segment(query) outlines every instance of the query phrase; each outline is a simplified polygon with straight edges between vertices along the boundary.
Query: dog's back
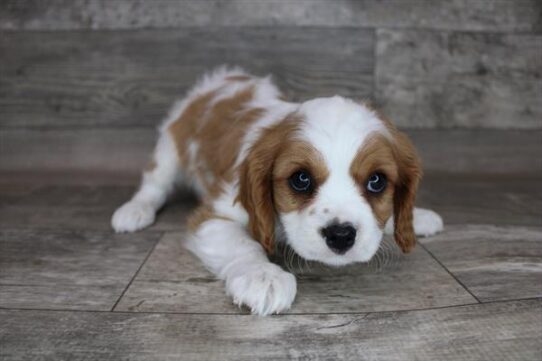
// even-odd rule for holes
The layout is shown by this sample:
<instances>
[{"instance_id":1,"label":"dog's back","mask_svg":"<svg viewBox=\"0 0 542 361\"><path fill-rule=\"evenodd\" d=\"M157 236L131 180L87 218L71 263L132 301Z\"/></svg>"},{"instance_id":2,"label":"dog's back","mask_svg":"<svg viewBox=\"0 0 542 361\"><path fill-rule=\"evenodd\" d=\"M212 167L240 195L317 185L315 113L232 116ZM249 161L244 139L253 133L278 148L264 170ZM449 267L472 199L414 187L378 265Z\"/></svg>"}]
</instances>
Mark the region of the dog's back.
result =
<instances>
[{"instance_id":1,"label":"dog's back","mask_svg":"<svg viewBox=\"0 0 542 361\"><path fill-rule=\"evenodd\" d=\"M233 177L234 165L244 137L250 126L264 115L267 109L257 102L258 93L263 91L271 85L265 78L259 78L251 76L236 70L219 70L204 78L175 109L162 128L162 137L167 136L173 140L179 160L179 165L185 173L190 174L192 183L196 185L196 189L205 194L211 192L219 183L231 181Z\"/></svg>"}]
</instances>

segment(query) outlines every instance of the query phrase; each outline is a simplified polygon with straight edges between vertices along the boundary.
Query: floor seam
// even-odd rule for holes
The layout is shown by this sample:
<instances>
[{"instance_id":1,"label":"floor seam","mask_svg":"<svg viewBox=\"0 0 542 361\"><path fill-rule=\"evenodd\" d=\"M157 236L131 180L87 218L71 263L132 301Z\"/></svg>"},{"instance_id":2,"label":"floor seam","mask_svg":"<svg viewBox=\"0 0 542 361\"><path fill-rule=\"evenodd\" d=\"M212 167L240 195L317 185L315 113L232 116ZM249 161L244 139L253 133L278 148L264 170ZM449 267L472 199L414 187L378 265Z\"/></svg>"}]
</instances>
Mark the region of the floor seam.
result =
<instances>
[{"instance_id":1,"label":"floor seam","mask_svg":"<svg viewBox=\"0 0 542 361\"><path fill-rule=\"evenodd\" d=\"M526 297L528 298L509 299L489 301L477 303L469 303L453 305L422 308L400 309L377 311L364 311L342 312L299 312L285 313L278 315L273 315L283 317L287 316L322 315L352 315L369 314L392 313L414 312L427 311L434 311L438 310L472 306L478 306L487 305L510 302L518 302L542 300L542 297ZM0 307L0 311L33 311L56 312L92 313L104 313L127 314L161 314L184 315L198 315L221 316L255 316L249 313L206 312L186 312L164 311L122 311L100 310L66 309L52 309L30 308L4 307Z\"/></svg>"},{"instance_id":2,"label":"floor seam","mask_svg":"<svg viewBox=\"0 0 542 361\"><path fill-rule=\"evenodd\" d=\"M130 280L125 288L117 300L114 304L109 312L114 312L117 306L138 275L141 270L144 266L149 258L154 251L158 243L162 240L165 235L166 232L161 232L161 234L155 242L143 260L141 264L136 271L134 275Z\"/></svg>"},{"instance_id":3,"label":"floor seam","mask_svg":"<svg viewBox=\"0 0 542 361\"><path fill-rule=\"evenodd\" d=\"M422 243L418 243L448 274L468 293L479 303L477 304L482 304L481 300L472 292L468 289L466 285L458 279L458 277L453 274L432 252L426 247Z\"/></svg>"}]
</instances>

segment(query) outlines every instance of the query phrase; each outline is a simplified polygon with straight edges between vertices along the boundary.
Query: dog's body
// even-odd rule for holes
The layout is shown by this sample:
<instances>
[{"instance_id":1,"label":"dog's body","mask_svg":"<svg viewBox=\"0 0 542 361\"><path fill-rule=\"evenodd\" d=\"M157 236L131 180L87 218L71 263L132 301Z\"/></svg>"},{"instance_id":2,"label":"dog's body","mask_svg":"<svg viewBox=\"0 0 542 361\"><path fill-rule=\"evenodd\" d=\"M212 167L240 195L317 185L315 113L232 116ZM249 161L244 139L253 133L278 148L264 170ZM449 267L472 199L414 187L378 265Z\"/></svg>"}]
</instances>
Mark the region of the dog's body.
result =
<instances>
[{"instance_id":1,"label":"dog's body","mask_svg":"<svg viewBox=\"0 0 542 361\"><path fill-rule=\"evenodd\" d=\"M187 245L213 273L226 282L226 289L237 304L249 306L254 314L268 314L283 311L290 307L296 294L295 277L269 261L266 253L272 253L276 242L286 242L302 257L332 265L341 265L369 260L378 250L384 230L391 230L399 246L407 252L415 245L415 234L432 234L442 229L442 220L435 212L413 208L414 197L421 172L416 154L408 139L366 106L341 97L319 98L301 104L285 102L269 78L258 78L237 70L220 69L201 80L184 100L176 105L162 126L151 166L144 173L141 187L131 200L117 210L112 219L113 228L119 232L139 230L153 223L156 213L179 183L192 187L204 200L189 222L192 235Z\"/></svg>"}]
</instances>

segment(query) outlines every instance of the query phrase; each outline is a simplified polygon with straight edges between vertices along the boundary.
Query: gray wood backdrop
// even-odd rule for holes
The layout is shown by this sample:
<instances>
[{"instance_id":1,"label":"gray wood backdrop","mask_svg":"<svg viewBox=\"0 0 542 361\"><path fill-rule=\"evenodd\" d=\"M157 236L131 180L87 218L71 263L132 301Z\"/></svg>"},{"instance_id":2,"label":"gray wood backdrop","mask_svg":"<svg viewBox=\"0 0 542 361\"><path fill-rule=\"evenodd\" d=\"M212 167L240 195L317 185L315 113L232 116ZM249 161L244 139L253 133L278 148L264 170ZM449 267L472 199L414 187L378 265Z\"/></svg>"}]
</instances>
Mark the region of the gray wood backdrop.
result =
<instances>
[{"instance_id":1,"label":"gray wood backdrop","mask_svg":"<svg viewBox=\"0 0 542 361\"><path fill-rule=\"evenodd\" d=\"M173 100L181 96L203 71L221 64L236 64L262 75L271 73L289 97L299 100L320 96L338 94L372 101L400 126L407 129L443 130L454 129L456 138L484 142L465 129L502 129L520 131L516 142L519 148L538 146L542 127L542 0L388 0L270 0L146 1L114 0L3 0L0 5L0 169L28 170L38 166L74 168L100 167L132 170L151 146L154 135L150 131L166 113ZM434 169L446 171L461 164L436 159ZM421 147L431 147L422 141L433 137L414 131L414 136L422 139ZM499 158L495 157L495 163L486 163L489 171L498 171ZM96 156L92 148L100 148L105 156ZM33 139L33 147L27 152L28 139Z\"/></svg>"}]
</instances>

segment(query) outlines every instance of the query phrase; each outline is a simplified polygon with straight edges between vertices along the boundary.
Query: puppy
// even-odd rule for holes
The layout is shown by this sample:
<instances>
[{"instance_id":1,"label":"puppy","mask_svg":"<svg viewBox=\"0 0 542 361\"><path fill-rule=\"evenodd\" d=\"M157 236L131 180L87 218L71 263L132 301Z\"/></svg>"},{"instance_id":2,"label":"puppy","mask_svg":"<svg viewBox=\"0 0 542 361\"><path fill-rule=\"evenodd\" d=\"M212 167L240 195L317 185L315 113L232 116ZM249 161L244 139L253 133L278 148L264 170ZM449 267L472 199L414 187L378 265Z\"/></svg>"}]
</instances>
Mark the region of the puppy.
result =
<instances>
[{"instance_id":1,"label":"puppy","mask_svg":"<svg viewBox=\"0 0 542 361\"><path fill-rule=\"evenodd\" d=\"M301 257L334 266L367 261L377 252L384 232L391 232L403 252L409 252L415 246L415 234L434 234L442 229L442 220L435 212L414 208L414 202L421 171L419 159L410 141L388 121L363 104L338 96L314 99L301 103L286 102L270 79L252 76L239 69L222 68L204 77L183 100L176 104L163 124L150 166L143 174L141 186L132 199L117 209L112 218L112 226L116 232L132 232L151 225L157 212L172 193L176 185L188 185L200 195L202 203L189 220L191 235L186 245L216 276L225 281L226 290L236 304L248 306L254 314L265 315L289 310L296 294L296 278L269 260L268 255L274 252L276 242L286 242Z\"/></svg>"}]
</instances>

